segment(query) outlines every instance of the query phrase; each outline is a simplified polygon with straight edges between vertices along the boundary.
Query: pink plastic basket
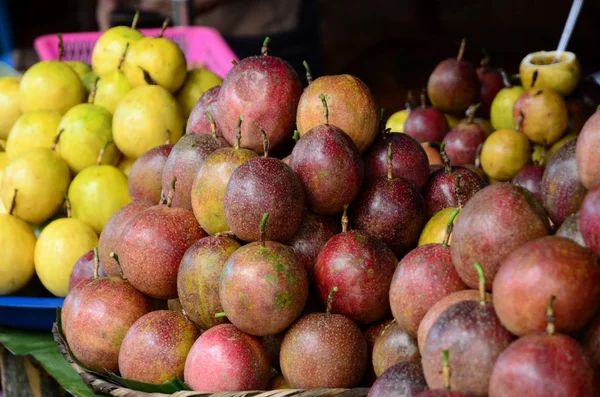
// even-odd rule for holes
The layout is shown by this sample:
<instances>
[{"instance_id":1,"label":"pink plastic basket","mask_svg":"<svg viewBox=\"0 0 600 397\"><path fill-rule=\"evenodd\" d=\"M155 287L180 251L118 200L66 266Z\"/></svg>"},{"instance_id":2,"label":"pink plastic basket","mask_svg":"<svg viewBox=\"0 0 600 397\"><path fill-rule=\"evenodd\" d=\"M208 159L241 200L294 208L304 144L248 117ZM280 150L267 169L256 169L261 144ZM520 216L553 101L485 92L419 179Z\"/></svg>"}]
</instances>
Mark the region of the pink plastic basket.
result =
<instances>
[{"instance_id":1,"label":"pink plastic basket","mask_svg":"<svg viewBox=\"0 0 600 397\"><path fill-rule=\"evenodd\" d=\"M164 36L172 40L179 45L186 57L188 64L202 65L224 78L232 66L232 60L239 60L217 30L207 27L193 26L195 27L172 27L165 30ZM94 45L103 32L83 32L81 33L66 33L62 35L65 49L63 60L77 60L90 63ZM41 60L52 60L58 58L58 37L54 34L39 36L34 42L34 47ZM139 29L145 36L159 36L160 28L155 29Z\"/></svg>"}]
</instances>

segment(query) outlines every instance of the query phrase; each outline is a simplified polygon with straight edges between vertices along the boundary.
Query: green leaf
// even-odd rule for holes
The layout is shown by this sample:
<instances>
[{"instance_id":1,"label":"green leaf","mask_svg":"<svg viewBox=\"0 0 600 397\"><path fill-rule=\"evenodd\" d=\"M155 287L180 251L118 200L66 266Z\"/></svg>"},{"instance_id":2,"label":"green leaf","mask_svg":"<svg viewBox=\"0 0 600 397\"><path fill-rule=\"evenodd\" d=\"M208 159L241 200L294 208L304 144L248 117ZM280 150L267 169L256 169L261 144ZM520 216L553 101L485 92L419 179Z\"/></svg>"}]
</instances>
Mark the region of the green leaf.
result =
<instances>
[{"instance_id":1,"label":"green leaf","mask_svg":"<svg viewBox=\"0 0 600 397\"><path fill-rule=\"evenodd\" d=\"M178 391L187 390L191 390L183 381L176 376L172 380L159 384L154 384L127 379L123 378L112 372L104 373L99 373L88 368L79 361L72 352L65 337L62 329L61 314L61 308L57 308L57 327L73 361L88 372L100 378L134 390L145 392L170 394ZM66 362L62 356L60 357Z\"/></svg>"},{"instance_id":2,"label":"green leaf","mask_svg":"<svg viewBox=\"0 0 600 397\"><path fill-rule=\"evenodd\" d=\"M24 356L29 355L33 356L56 381L65 389L76 396L83 397L92 397L96 396L83 382L79 376L63 357L54 341L51 333L47 332L39 332L20 330L9 328L0 327L0 344L4 345L9 351L16 355L20 355Z\"/></svg>"}]
</instances>

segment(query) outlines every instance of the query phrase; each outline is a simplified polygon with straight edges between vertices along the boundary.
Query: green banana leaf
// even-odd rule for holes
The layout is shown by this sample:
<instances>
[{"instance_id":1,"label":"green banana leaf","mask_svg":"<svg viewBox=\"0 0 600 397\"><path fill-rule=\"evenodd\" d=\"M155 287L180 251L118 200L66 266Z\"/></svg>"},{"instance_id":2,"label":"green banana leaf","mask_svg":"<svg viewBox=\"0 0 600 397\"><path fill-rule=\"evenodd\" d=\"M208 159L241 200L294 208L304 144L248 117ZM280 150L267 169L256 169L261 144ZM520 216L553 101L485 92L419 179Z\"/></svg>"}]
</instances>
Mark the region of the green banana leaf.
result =
<instances>
[{"instance_id":1,"label":"green banana leaf","mask_svg":"<svg viewBox=\"0 0 600 397\"><path fill-rule=\"evenodd\" d=\"M61 386L72 394L79 397L92 397L96 396L83 382L79 376L71 366L65 361L53 339L52 334L48 332L39 332L0 327L0 343L13 354L23 356L30 355L34 357L44 368Z\"/></svg>"},{"instance_id":2,"label":"green banana leaf","mask_svg":"<svg viewBox=\"0 0 600 397\"><path fill-rule=\"evenodd\" d=\"M67 342L62 329L61 314L61 309L57 307L57 327L74 362L78 364L82 368L98 377L103 379L133 390L151 393L159 393L170 394L178 391L187 390L191 390L181 379L176 376L172 379L161 384L154 384L127 379L124 378L112 372L104 373L99 373L88 368L79 361L72 352Z\"/></svg>"}]
</instances>

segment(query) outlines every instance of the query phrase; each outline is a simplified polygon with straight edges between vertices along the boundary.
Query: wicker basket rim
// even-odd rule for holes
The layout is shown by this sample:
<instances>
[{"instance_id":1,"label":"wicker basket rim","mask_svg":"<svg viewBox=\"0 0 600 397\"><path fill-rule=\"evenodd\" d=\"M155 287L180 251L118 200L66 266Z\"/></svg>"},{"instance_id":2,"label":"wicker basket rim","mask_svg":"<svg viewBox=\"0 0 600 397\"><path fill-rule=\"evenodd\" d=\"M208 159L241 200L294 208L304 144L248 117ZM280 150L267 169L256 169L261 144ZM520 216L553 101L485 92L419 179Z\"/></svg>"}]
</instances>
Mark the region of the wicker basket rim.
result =
<instances>
[{"instance_id":1,"label":"wicker basket rim","mask_svg":"<svg viewBox=\"0 0 600 397\"><path fill-rule=\"evenodd\" d=\"M368 388L343 389L339 388L329 389L314 389L310 390L294 389L263 391L243 391L221 392L213 393L193 391L179 391L172 394L156 393L150 393L133 390L100 378L93 374L88 372L76 363L71 356L69 351L56 323L54 323L52 331L54 339L58 346L60 352L64 358L78 374L86 385L95 393L102 393L117 397L288 397L292 396L297 397L366 397L369 391Z\"/></svg>"}]
</instances>

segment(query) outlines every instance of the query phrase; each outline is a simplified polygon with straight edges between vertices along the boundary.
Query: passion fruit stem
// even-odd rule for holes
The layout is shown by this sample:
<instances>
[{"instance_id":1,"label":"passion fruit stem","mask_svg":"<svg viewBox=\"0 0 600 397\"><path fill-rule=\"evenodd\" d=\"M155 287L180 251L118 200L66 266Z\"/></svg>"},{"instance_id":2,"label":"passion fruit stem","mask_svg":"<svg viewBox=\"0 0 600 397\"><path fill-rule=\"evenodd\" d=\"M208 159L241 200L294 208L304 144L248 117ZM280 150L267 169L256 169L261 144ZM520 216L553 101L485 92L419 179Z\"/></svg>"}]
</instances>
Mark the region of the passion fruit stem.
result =
<instances>
[{"instance_id":1,"label":"passion fruit stem","mask_svg":"<svg viewBox=\"0 0 600 397\"><path fill-rule=\"evenodd\" d=\"M171 134L172 136L170 129L166 129L166 136L167 134L166 144L171 144Z\"/></svg>"},{"instance_id":2,"label":"passion fruit stem","mask_svg":"<svg viewBox=\"0 0 600 397\"><path fill-rule=\"evenodd\" d=\"M547 324L546 331L549 336L550 336L554 335L555 331L555 318L553 308L553 304L556 297L553 294L550 298L548 303L546 315L547 319Z\"/></svg>"},{"instance_id":3,"label":"passion fruit stem","mask_svg":"<svg viewBox=\"0 0 600 397\"><path fill-rule=\"evenodd\" d=\"M244 117L240 115L236 126L236 142L234 148L235 150L239 150L240 149L241 133L241 128L242 122L244 119Z\"/></svg>"},{"instance_id":4,"label":"passion fruit stem","mask_svg":"<svg viewBox=\"0 0 600 397\"><path fill-rule=\"evenodd\" d=\"M420 96L420 101L421 107L422 109L426 109L426 90L427 89L423 88L421 93Z\"/></svg>"},{"instance_id":5,"label":"passion fruit stem","mask_svg":"<svg viewBox=\"0 0 600 397\"><path fill-rule=\"evenodd\" d=\"M534 87L538 77L539 70L537 69L535 69L532 76L531 88L533 88Z\"/></svg>"},{"instance_id":6,"label":"passion fruit stem","mask_svg":"<svg viewBox=\"0 0 600 397\"><path fill-rule=\"evenodd\" d=\"M142 70L144 81L149 85L157 85L157 83L153 79L148 71L141 66L137 66Z\"/></svg>"},{"instance_id":7,"label":"passion fruit stem","mask_svg":"<svg viewBox=\"0 0 600 397\"><path fill-rule=\"evenodd\" d=\"M206 111L205 113L209 121L213 138L217 139L216 130L216 126L215 121L210 111Z\"/></svg>"},{"instance_id":8,"label":"passion fruit stem","mask_svg":"<svg viewBox=\"0 0 600 397\"><path fill-rule=\"evenodd\" d=\"M383 108L380 109L379 128L382 134L386 133L385 132L385 126L384 117L385 109Z\"/></svg>"},{"instance_id":9,"label":"passion fruit stem","mask_svg":"<svg viewBox=\"0 0 600 397\"><path fill-rule=\"evenodd\" d=\"M465 51L466 47L466 38L463 38L460 45L459 50L457 57L458 62L459 61L462 61Z\"/></svg>"},{"instance_id":10,"label":"passion fruit stem","mask_svg":"<svg viewBox=\"0 0 600 397\"><path fill-rule=\"evenodd\" d=\"M269 141L266 133L264 129L261 126L261 135L263 143L264 158L267 158L269 154Z\"/></svg>"},{"instance_id":11,"label":"passion fruit stem","mask_svg":"<svg viewBox=\"0 0 600 397\"><path fill-rule=\"evenodd\" d=\"M261 50L261 55L266 56L268 56L268 44L270 43L270 39L268 36L264 38L263 44Z\"/></svg>"},{"instance_id":12,"label":"passion fruit stem","mask_svg":"<svg viewBox=\"0 0 600 397\"><path fill-rule=\"evenodd\" d=\"M71 218L72 216L72 211L71 204L70 200L66 194L64 196L65 207L67 218Z\"/></svg>"},{"instance_id":13,"label":"passion fruit stem","mask_svg":"<svg viewBox=\"0 0 600 397\"><path fill-rule=\"evenodd\" d=\"M481 103L479 102L470 106L469 106L466 112L466 117L467 115L468 121L467 119L468 124L472 124L474 121L475 116L477 111L481 105Z\"/></svg>"},{"instance_id":14,"label":"passion fruit stem","mask_svg":"<svg viewBox=\"0 0 600 397\"><path fill-rule=\"evenodd\" d=\"M121 70L122 65L125 59L126 54L128 50L130 44L128 41L125 45L124 51L123 52L119 60L118 66L117 69L120 70Z\"/></svg>"},{"instance_id":15,"label":"passion fruit stem","mask_svg":"<svg viewBox=\"0 0 600 397\"><path fill-rule=\"evenodd\" d=\"M170 208L172 206L172 202L174 197L176 182L177 182L177 178L178 177L174 176L171 182L171 187L167 197L166 205Z\"/></svg>"},{"instance_id":16,"label":"passion fruit stem","mask_svg":"<svg viewBox=\"0 0 600 397\"><path fill-rule=\"evenodd\" d=\"M58 46L58 60L61 61L62 61L64 54L64 43L63 38L61 33L58 33L57 36L59 41Z\"/></svg>"},{"instance_id":17,"label":"passion fruit stem","mask_svg":"<svg viewBox=\"0 0 600 397\"><path fill-rule=\"evenodd\" d=\"M449 242L453 229L454 222L456 218L460 211L460 208L457 208L453 210L448 219L444 238L442 246L443 244L444 248L449 246Z\"/></svg>"},{"instance_id":18,"label":"passion fruit stem","mask_svg":"<svg viewBox=\"0 0 600 397\"><path fill-rule=\"evenodd\" d=\"M166 196L164 192L165 191L161 189L161 194L160 199L158 204L166 204L167 197Z\"/></svg>"},{"instance_id":19,"label":"passion fruit stem","mask_svg":"<svg viewBox=\"0 0 600 397\"><path fill-rule=\"evenodd\" d=\"M341 217L342 229L342 233L346 233L348 228L348 218L347 213L348 205L344 205L343 210L342 219Z\"/></svg>"},{"instance_id":20,"label":"passion fruit stem","mask_svg":"<svg viewBox=\"0 0 600 397\"><path fill-rule=\"evenodd\" d=\"M521 110L520 113L518 120L517 121L517 122L515 130L518 132L521 132L523 121L524 123L524 114Z\"/></svg>"},{"instance_id":21,"label":"passion fruit stem","mask_svg":"<svg viewBox=\"0 0 600 397\"><path fill-rule=\"evenodd\" d=\"M234 58L231 62L233 65L234 66L236 66L238 63Z\"/></svg>"},{"instance_id":22,"label":"passion fruit stem","mask_svg":"<svg viewBox=\"0 0 600 397\"><path fill-rule=\"evenodd\" d=\"M99 261L98 248L96 247L93 248L94 258L94 264L93 277L94 279L98 279L99 277Z\"/></svg>"},{"instance_id":23,"label":"passion fruit stem","mask_svg":"<svg viewBox=\"0 0 600 397\"><path fill-rule=\"evenodd\" d=\"M292 139L293 138L295 142L298 142L299 138L300 140L300 135L298 131L298 130L295 129L293 135Z\"/></svg>"},{"instance_id":24,"label":"passion fruit stem","mask_svg":"<svg viewBox=\"0 0 600 397\"><path fill-rule=\"evenodd\" d=\"M97 158L96 165L101 165L103 159L106 151L107 146L112 142L110 141L106 141L100 150L99 154Z\"/></svg>"},{"instance_id":25,"label":"passion fruit stem","mask_svg":"<svg viewBox=\"0 0 600 397\"><path fill-rule=\"evenodd\" d=\"M10 206L8 213L9 215L13 215L16 205L16 200L18 192L18 189L14 189L14 191Z\"/></svg>"},{"instance_id":26,"label":"passion fruit stem","mask_svg":"<svg viewBox=\"0 0 600 397\"><path fill-rule=\"evenodd\" d=\"M484 49L481 51L484 53L484 57L481 59L480 63L480 67L484 69L488 67L490 63L490 57L486 50Z\"/></svg>"},{"instance_id":27,"label":"passion fruit stem","mask_svg":"<svg viewBox=\"0 0 600 397\"><path fill-rule=\"evenodd\" d=\"M234 235L233 231L229 230L226 231L218 232L215 234L215 237L233 237Z\"/></svg>"},{"instance_id":28,"label":"passion fruit stem","mask_svg":"<svg viewBox=\"0 0 600 397\"><path fill-rule=\"evenodd\" d=\"M167 28L170 21L169 17L166 17L163 23L158 37L161 38L162 38L166 29Z\"/></svg>"},{"instance_id":29,"label":"passion fruit stem","mask_svg":"<svg viewBox=\"0 0 600 397\"><path fill-rule=\"evenodd\" d=\"M463 205L463 199L462 201L463 196L463 192L461 182L462 178L463 177L459 174L456 175L455 186L455 195L457 200L457 204L458 208L462 209Z\"/></svg>"},{"instance_id":30,"label":"passion fruit stem","mask_svg":"<svg viewBox=\"0 0 600 397\"><path fill-rule=\"evenodd\" d=\"M215 318L222 318L227 317L227 314L224 312L220 312L215 314Z\"/></svg>"},{"instance_id":31,"label":"passion fruit stem","mask_svg":"<svg viewBox=\"0 0 600 397\"><path fill-rule=\"evenodd\" d=\"M139 20L140 14L139 8L136 8L136 11L133 18L131 26L131 29L136 29L137 25Z\"/></svg>"},{"instance_id":32,"label":"passion fruit stem","mask_svg":"<svg viewBox=\"0 0 600 397\"><path fill-rule=\"evenodd\" d=\"M480 302L481 305L485 305L486 292L485 289L485 276L482 268L480 262L476 261L474 264L475 270L477 271L479 280L479 284Z\"/></svg>"},{"instance_id":33,"label":"passion fruit stem","mask_svg":"<svg viewBox=\"0 0 600 397\"><path fill-rule=\"evenodd\" d=\"M332 287L329 293L327 300L326 310L326 314L330 314L332 309L332 306L334 298L335 293L338 291L338 287L337 286L333 286L335 287Z\"/></svg>"},{"instance_id":34,"label":"passion fruit stem","mask_svg":"<svg viewBox=\"0 0 600 397\"><path fill-rule=\"evenodd\" d=\"M181 313L186 320L191 321L187 313L183 307L181 307Z\"/></svg>"},{"instance_id":35,"label":"passion fruit stem","mask_svg":"<svg viewBox=\"0 0 600 397\"><path fill-rule=\"evenodd\" d=\"M311 72L311 70L306 60L304 60L303 63L303 65L306 71L306 77L308 85L310 85L313 81L313 76Z\"/></svg>"},{"instance_id":36,"label":"passion fruit stem","mask_svg":"<svg viewBox=\"0 0 600 397\"><path fill-rule=\"evenodd\" d=\"M392 152L392 145L391 141L388 145L387 156L387 179L392 181L393 177L393 171Z\"/></svg>"},{"instance_id":37,"label":"passion fruit stem","mask_svg":"<svg viewBox=\"0 0 600 397\"><path fill-rule=\"evenodd\" d=\"M115 261L117 265L117 269L119 274L122 279L127 280L126 276L124 274L118 255L114 252L110 252L109 256Z\"/></svg>"},{"instance_id":38,"label":"passion fruit stem","mask_svg":"<svg viewBox=\"0 0 600 397\"><path fill-rule=\"evenodd\" d=\"M265 247L266 239L266 224L269 217L269 213L264 213L260 224L260 243L262 247Z\"/></svg>"},{"instance_id":39,"label":"passion fruit stem","mask_svg":"<svg viewBox=\"0 0 600 397\"><path fill-rule=\"evenodd\" d=\"M320 100L321 99L323 106L323 114L325 122L324 124L326 125L330 124L328 122L329 113L327 101L325 96L322 92L319 96Z\"/></svg>"},{"instance_id":40,"label":"passion fruit stem","mask_svg":"<svg viewBox=\"0 0 600 397\"><path fill-rule=\"evenodd\" d=\"M443 360L442 373L443 377L444 387L447 391L451 389L450 383L451 371L450 373L449 351L448 349L444 349L442 352L443 356Z\"/></svg>"},{"instance_id":41,"label":"passion fruit stem","mask_svg":"<svg viewBox=\"0 0 600 397\"><path fill-rule=\"evenodd\" d=\"M498 70L501 75L503 83L506 89L512 87L509 76L508 75L504 69L498 69Z\"/></svg>"},{"instance_id":42,"label":"passion fruit stem","mask_svg":"<svg viewBox=\"0 0 600 397\"><path fill-rule=\"evenodd\" d=\"M442 161L447 175L451 175L452 171L451 162L446 152L445 151L446 142L442 142L439 149Z\"/></svg>"},{"instance_id":43,"label":"passion fruit stem","mask_svg":"<svg viewBox=\"0 0 600 397\"><path fill-rule=\"evenodd\" d=\"M99 81L99 77L96 77L92 90L90 94L89 101L90 104L94 104L97 91L97 86Z\"/></svg>"},{"instance_id":44,"label":"passion fruit stem","mask_svg":"<svg viewBox=\"0 0 600 397\"><path fill-rule=\"evenodd\" d=\"M405 108L409 113L412 109L414 105L413 100L413 95L412 91L408 90L405 102Z\"/></svg>"}]
</instances>

